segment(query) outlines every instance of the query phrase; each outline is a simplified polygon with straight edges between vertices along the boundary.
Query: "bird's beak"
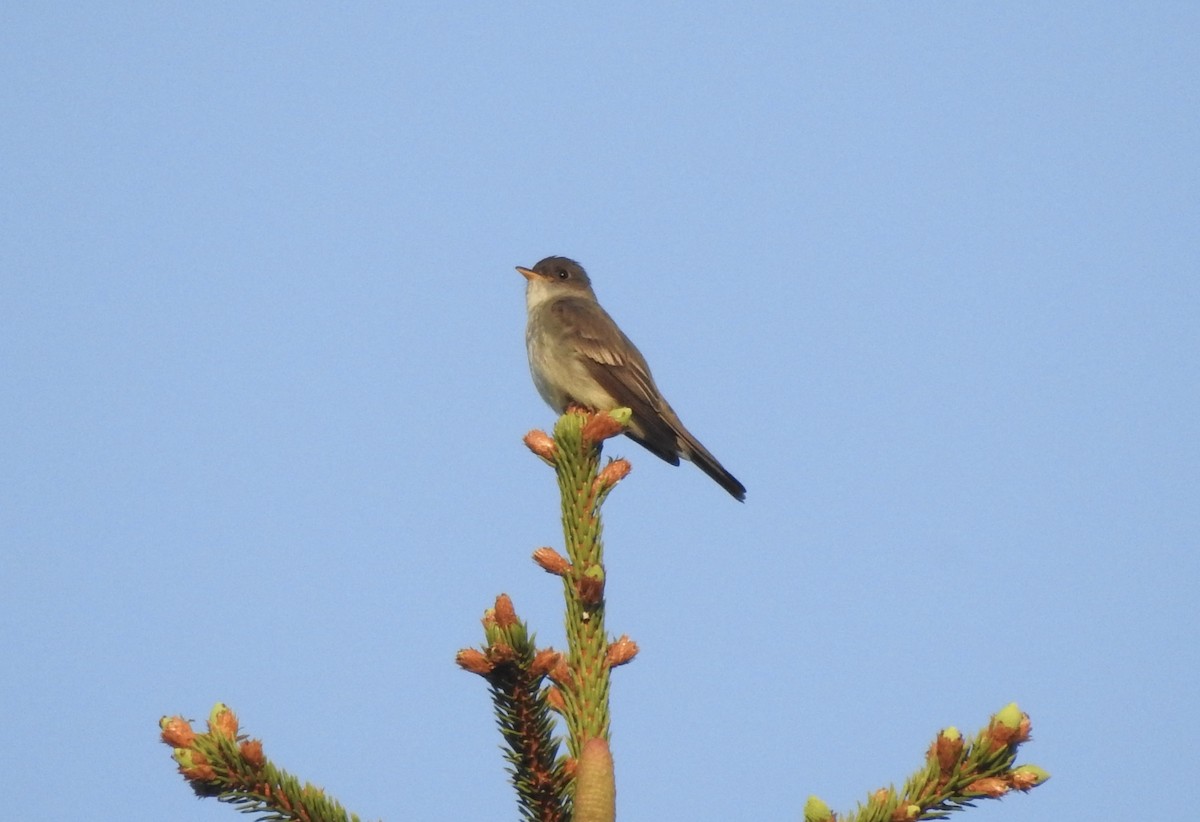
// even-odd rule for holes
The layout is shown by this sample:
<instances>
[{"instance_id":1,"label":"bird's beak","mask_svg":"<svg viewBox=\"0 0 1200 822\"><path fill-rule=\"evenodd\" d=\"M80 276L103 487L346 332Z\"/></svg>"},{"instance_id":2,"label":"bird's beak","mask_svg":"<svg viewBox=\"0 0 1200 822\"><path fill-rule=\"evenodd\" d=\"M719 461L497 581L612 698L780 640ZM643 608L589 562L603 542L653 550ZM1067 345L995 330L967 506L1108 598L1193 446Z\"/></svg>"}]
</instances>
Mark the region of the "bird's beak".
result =
<instances>
[{"instance_id":1,"label":"bird's beak","mask_svg":"<svg viewBox=\"0 0 1200 822\"><path fill-rule=\"evenodd\" d=\"M538 277L537 273L530 269L518 266L517 265L516 270L529 281L532 281Z\"/></svg>"}]
</instances>

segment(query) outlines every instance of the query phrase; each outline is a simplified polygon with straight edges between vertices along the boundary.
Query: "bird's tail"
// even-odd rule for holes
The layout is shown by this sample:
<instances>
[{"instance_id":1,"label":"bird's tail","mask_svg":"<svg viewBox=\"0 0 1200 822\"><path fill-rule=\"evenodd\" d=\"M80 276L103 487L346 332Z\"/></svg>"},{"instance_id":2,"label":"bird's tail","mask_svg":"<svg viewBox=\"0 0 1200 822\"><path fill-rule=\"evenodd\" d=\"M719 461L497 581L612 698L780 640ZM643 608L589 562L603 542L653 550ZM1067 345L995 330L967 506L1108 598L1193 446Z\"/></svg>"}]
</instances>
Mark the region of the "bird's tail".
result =
<instances>
[{"instance_id":1,"label":"bird's tail","mask_svg":"<svg viewBox=\"0 0 1200 822\"><path fill-rule=\"evenodd\" d=\"M718 460L689 432L679 426L678 432L682 455L691 461L732 496L739 501L744 502L746 495L746 487L720 464Z\"/></svg>"}]
</instances>

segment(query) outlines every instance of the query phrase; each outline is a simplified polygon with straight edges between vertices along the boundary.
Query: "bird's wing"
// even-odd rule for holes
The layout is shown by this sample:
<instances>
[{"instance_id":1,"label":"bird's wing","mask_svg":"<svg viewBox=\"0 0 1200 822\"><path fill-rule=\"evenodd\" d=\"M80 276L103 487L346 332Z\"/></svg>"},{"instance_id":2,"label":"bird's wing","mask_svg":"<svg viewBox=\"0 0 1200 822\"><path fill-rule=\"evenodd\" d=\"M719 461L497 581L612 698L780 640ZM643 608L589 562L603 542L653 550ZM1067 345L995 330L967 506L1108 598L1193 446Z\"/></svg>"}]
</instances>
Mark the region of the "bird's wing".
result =
<instances>
[{"instance_id":1,"label":"bird's wing","mask_svg":"<svg viewBox=\"0 0 1200 822\"><path fill-rule=\"evenodd\" d=\"M637 430L628 434L653 453L671 464L679 464L677 433L668 422L675 414L661 397L644 359L607 313L596 303L584 299L567 298L554 301L549 307L566 339L579 354L592 377L622 406L630 408ZM622 346L613 345L613 340L621 340Z\"/></svg>"}]
</instances>

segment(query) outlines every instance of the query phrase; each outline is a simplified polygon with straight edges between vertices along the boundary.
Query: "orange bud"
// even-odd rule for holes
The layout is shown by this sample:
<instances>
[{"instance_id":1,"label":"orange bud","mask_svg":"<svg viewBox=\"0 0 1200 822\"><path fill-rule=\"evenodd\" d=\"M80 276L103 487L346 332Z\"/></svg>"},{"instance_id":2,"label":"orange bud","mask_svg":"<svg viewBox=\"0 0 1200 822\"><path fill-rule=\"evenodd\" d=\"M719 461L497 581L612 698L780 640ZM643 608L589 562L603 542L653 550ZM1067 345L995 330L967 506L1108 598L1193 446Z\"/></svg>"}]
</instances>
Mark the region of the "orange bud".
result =
<instances>
[{"instance_id":1,"label":"orange bud","mask_svg":"<svg viewBox=\"0 0 1200 822\"><path fill-rule=\"evenodd\" d=\"M509 645L502 642L495 642L487 648L487 658L493 663L493 667L514 662L517 658L517 652Z\"/></svg>"},{"instance_id":2,"label":"orange bud","mask_svg":"<svg viewBox=\"0 0 1200 822\"><path fill-rule=\"evenodd\" d=\"M556 444L552 438L544 432L540 430L532 430L526 434L523 441L530 450L536 455L548 462L552 462L557 448Z\"/></svg>"},{"instance_id":3,"label":"orange bud","mask_svg":"<svg viewBox=\"0 0 1200 822\"><path fill-rule=\"evenodd\" d=\"M540 547L533 552L533 559L542 569L553 575L564 576L571 571L571 565L569 561L551 547Z\"/></svg>"},{"instance_id":4,"label":"orange bud","mask_svg":"<svg viewBox=\"0 0 1200 822\"><path fill-rule=\"evenodd\" d=\"M630 473L632 467L628 460L620 458L609 461L599 473L594 483L594 490L598 490L615 485Z\"/></svg>"},{"instance_id":5,"label":"orange bud","mask_svg":"<svg viewBox=\"0 0 1200 822\"><path fill-rule=\"evenodd\" d=\"M518 621L512 601L507 594L501 594L497 597L493 613L493 618L497 626L501 628L508 628L514 626Z\"/></svg>"},{"instance_id":6,"label":"orange bud","mask_svg":"<svg viewBox=\"0 0 1200 822\"><path fill-rule=\"evenodd\" d=\"M177 761L180 773L190 780L195 781L211 781L217 777L214 769L203 754L193 749L182 749L176 748L172 757Z\"/></svg>"},{"instance_id":7,"label":"orange bud","mask_svg":"<svg viewBox=\"0 0 1200 822\"><path fill-rule=\"evenodd\" d=\"M581 601L587 606L597 606L603 601L605 578L603 567L599 565L593 565L584 569L575 582L576 591Z\"/></svg>"},{"instance_id":8,"label":"orange bud","mask_svg":"<svg viewBox=\"0 0 1200 822\"><path fill-rule=\"evenodd\" d=\"M1002 797L1008 791L1010 787L1004 779L997 777L984 777L969 784L965 790L969 793L976 793L985 795L994 798Z\"/></svg>"},{"instance_id":9,"label":"orange bud","mask_svg":"<svg viewBox=\"0 0 1200 822\"><path fill-rule=\"evenodd\" d=\"M565 701L561 691L558 687L553 685L546 688L544 693L547 703L551 709L555 711L561 715L565 713Z\"/></svg>"},{"instance_id":10,"label":"orange bud","mask_svg":"<svg viewBox=\"0 0 1200 822\"><path fill-rule=\"evenodd\" d=\"M623 433L624 426L608 412L588 413L588 417L582 428L581 432L584 443L597 443Z\"/></svg>"},{"instance_id":11,"label":"orange bud","mask_svg":"<svg viewBox=\"0 0 1200 822\"><path fill-rule=\"evenodd\" d=\"M236 738L238 731L238 720L232 710L222 703L217 703L210 714L208 724L210 734L231 739Z\"/></svg>"},{"instance_id":12,"label":"orange bud","mask_svg":"<svg viewBox=\"0 0 1200 822\"><path fill-rule=\"evenodd\" d=\"M1010 703L994 715L988 729L988 736L994 750L1010 745L1017 745L1027 740L1029 736L1030 726L1028 715L1021 712L1016 703Z\"/></svg>"},{"instance_id":13,"label":"orange bud","mask_svg":"<svg viewBox=\"0 0 1200 822\"><path fill-rule=\"evenodd\" d=\"M593 578L583 577L576 582L576 588L580 599L586 606L593 607L601 603L603 599L604 586L602 581ZM585 614L585 621L587 617Z\"/></svg>"},{"instance_id":14,"label":"orange bud","mask_svg":"<svg viewBox=\"0 0 1200 822\"><path fill-rule=\"evenodd\" d=\"M614 642L610 643L606 651L606 662L610 668L629 663L635 657L639 650L637 644L626 635L623 635Z\"/></svg>"},{"instance_id":15,"label":"orange bud","mask_svg":"<svg viewBox=\"0 0 1200 822\"><path fill-rule=\"evenodd\" d=\"M950 728L940 731L933 745L931 753L937 760L942 774L950 773L957 764L964 748L964 743L960 733L954 728Z\"/></svg>"},{"instance_id":16,"label":"orange bud","mask_svg":"<svg viewBox=\"0 0 1200 822\"><path fill-rule=\"evenodd\" d=\"M573 683L573 677L565 659L559 654L559 658L547 674L551 681L560 687L570 687Z\"/></svg>"},{"instance_id":17,"label":"orange bud","mask_svg":"<svg viewBox=\"0 0 1200 822\"><path fill-rule=\"evenodd\" d=\"M204 764L185 768L181 767L180 772L185 778L191 781L206 782L210 782L216 779L216 773L213 767L208 764Z\"/></svg>"},{"instance_id":18,"label":"orange bud","mask_svg":"<svg viewBox=\"0 0 1200 822\"><path fill-rule=\"evenodd\" d=\"M467 648L459 651L456 655L456 663L466 671L486 676L492 672L494 665L482 652L473 648Z\"/></svg>"},{"instance_id":19,"label":"orange bud","mask_svg":"<svg viewBox=\"0 0 1200 822\"><path fill-rule=\"evenodd\" d=\"M1050 774L1038 766L1034 765L1023 765L1018 767L1010 774L1010 780L1013 787L1018 790L1027 791L1041 784L1050 778Z\"/></svg>"},{"instance_id":20,"label":"orange bud","mask_svg":"<svg viewBox=\"0 0 1200 822\"><path fill-rule=\"evenodd\" d=\"M160 721L161 737L163 742L173 747L182 748L190 748L197 736L191 727L189 722L181 716L164 717Z\"/></svg>"},{"instance_id":21,"label":"orange bud","mask_svg":"<svg viewBox=\"0 0 1200 822\"><path fill-rule=\"evenodd\" d=\"M260 740L245 740L239 746L239 751L242 757L248 764L257 769L262 767L265 763L265 758Z\"/></svg>"},{"instance_id":22,"label":"orange bud","mask_svg":"<svg viewBox=\"0 0 1200 822\"><path fill-rule=\"evenodd\" d=\"M530 669L532 674L537 677L547 676L552 668L561 661L561 654L551 648L548 648L537 651Z\"/></svg>"},{"instance_id":23,"label":"orange bud","mask_svg":"<svg viewBox=\"0 0 1200 822\"><path fill-rule=\"evenodd\" d=\"M1022 714L1022 718L1015 735L1013 741L1018 744L1028 741L1031 735L1031 721L1028 714Z\"/></svg>"}]
</instances>

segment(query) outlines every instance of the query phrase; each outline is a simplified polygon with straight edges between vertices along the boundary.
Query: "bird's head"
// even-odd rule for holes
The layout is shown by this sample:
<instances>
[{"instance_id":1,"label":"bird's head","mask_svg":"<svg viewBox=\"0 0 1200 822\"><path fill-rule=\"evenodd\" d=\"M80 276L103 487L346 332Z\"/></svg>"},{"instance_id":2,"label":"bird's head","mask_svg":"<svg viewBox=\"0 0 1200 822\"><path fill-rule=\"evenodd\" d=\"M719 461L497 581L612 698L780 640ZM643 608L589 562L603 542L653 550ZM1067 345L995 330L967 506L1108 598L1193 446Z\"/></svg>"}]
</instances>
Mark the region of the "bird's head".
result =
<instances>
[{"instance_id":1,"label":"bird's head","mask_svg":"<svg viewBox=\"0 0 1200 822\"><path fill-rule=\"evenodd\" d=\"M595 300L589 277L583 267L574 260L559 256L551 256L543 259L530 268L519 267L515 269L528 280L527 293L532 297L536 296L542 299L570 295L587 296Z\"/></svg>"}]
</instances>

